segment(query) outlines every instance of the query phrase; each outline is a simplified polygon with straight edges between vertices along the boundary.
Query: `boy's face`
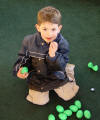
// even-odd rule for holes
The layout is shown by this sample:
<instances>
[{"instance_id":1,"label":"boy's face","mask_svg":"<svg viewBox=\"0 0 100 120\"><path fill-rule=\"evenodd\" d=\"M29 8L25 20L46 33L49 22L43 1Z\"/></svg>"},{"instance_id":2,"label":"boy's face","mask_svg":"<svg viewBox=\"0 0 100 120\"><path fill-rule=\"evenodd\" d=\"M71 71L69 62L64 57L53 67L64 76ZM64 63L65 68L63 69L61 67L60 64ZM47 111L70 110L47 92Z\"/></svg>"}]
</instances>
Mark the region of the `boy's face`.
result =
<instances>
[{"instance_id":1,"label":"boy's face","mask_svg":"<svg viewBox=\"0 0 100 120\"><path fill-rule=\"evenodd\" d=\"M36 24L36 28L41 34L42 39L46 41L48 43L53 42L51 41L55 40L62 27L62 25L57 26L59 25L57 24L56 24L48 22L45 22L40 25Z\"/></svg>"}]
</instances>

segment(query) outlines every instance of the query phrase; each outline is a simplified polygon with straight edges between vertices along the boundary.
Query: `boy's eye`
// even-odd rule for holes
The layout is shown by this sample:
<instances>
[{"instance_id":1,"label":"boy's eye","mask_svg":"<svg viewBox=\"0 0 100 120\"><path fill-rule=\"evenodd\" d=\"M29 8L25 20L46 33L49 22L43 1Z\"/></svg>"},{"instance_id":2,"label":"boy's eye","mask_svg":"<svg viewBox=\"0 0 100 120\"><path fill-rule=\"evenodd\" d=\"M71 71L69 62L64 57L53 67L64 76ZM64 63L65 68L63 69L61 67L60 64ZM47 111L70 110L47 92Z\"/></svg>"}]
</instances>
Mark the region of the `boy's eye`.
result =
<instances>
[{"instance_id":1,"label":"boy's eye","mask_svg":"<svg viewBox=\"0 0 100 120\"><path fill-rule=\"evenodd\" d=\"M48 30L44 28L43 30L45 31Z\"/></svg>"},{"instance_id":2,"label":"boy's eye","mask_svg":"<svg viewBox=\"0 0 100 120\"><path fill-rule=\"evenodd\" d=\"M52 31L55 31L57 29L53 28Z\"/></svg>"}]
</instances>

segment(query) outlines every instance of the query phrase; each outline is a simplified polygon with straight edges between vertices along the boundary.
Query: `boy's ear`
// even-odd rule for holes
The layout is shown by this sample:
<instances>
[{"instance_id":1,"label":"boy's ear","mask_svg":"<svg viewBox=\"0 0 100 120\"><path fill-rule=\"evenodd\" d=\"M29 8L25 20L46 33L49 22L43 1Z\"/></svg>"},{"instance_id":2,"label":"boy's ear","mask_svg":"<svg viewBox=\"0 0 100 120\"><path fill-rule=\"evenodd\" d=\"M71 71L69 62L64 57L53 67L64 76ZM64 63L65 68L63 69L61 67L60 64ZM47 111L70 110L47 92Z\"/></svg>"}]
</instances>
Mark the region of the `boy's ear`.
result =
<instances>
[{"instance_id":1,"label":"boy's ear","mask_svg":"<svg viewBox=\"0 0 100 120\"><path fill-rule=\"evenodd\" d=\"M38 32L40 32L40 26L37 24L35 24L35 26Z\"/></svg>"},{"instance_id":2,"label":"boy's ear","mask_svg":"<svg viewBox=\"0 0 100 120\"><path fill-rule=\"evenodd\" d=\"M62 27L62 25L59 25L59 33L61 31Z\"/></svg>"}]
</instances>

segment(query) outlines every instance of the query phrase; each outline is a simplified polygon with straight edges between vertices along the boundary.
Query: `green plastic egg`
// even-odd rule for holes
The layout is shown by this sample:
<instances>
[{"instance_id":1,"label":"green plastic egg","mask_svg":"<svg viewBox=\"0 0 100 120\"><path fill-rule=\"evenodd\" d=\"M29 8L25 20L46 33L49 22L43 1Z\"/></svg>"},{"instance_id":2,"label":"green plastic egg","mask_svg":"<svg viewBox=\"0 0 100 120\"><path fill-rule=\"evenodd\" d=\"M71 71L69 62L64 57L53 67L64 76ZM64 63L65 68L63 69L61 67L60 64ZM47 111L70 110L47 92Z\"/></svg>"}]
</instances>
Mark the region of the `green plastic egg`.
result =
<instances>
[{"instance_id":1,"label":"green plastic egg","mask_svg":"<svg viewBox=\"0 0 100 120\"><path fill-rule=\"evenodd\" d=\"M21 71L21 74L27 73L28 72L28 68L27 67L23 67Z\"/></svg>"},{"instance_id":2,"label":"green plastic egg","mask_svg":"<svg viewBox=\"0 0 100 120\"><path fill-rule=\"evenodd\" d=\"M76 100L74 104L80 109L81 107L81 102L78 100Z\"/></svg>"},{"instance_id":3,"label":"green plastic egg","mask_svg":"<svg viewBox=\"0 0 100 120\"><path fill-rule=\"evenodd\" d=\"M88 65L89 68L92 68L93 67L93 63L91 62L89 62Z\"/></svg>"},{"instance_id":4,"label":"green plastic egg","mask_svg":"<svg viewBox=\"0 0 100 120\"><path fill-rule=\"evenodd\" d=\"M58 115L59 119L64 120L68 119L67 118L67 115L65 113L61 113Z\"/></svg>"},{"instance_id":5,"label":"green plastic egg","mask_svg":"<svg viewBox=\"0 0 100 120\"><path fill-rule=\"evenodd\" d=\"M99 67L98 69L98 65L96 65L91 68L95 71L98 71Z\"/></svg>"},{"instance_id":6,"label":"green plastic egg","mask_svg":"<svg viewBox=\"0 0 100 120\"><path fill-rule=\"evenodd\" d=\"M76 114L76 116L79 120L80 119L83 117L83 111L82 110L78 110Z\"/></svg>"},{"instance_id":7,"label":"green plastic egg","mask_svg":"<svg viewBox=\"0 0 100 120\"><path fill-rule=\"evenodd\" d=\"M57 105L56 108L57 111L60 112L64 112L64 109L61 105Z\"/></svg>"},{"instance_id":8,"label":"green plastic egg","mask_svg":"<svg viewBox=\"0 0 100 120\"><path fill-rule=\"evenodd\" d=\"M91 117L91 112L89 110L85 110L84 112L84 116L86 119L90 119Z\"/></svg>"},{"instance_id":9,"label":"green plastic egg","mask_svg":"<svg viewBox=\"0 0 100 120\"><path fill-rule=\"evenodd\" d=\"M51 113L48 117L48 120L55 120L55 116L52 114Z\"/></svg>"},{"instance_id":10,"label":"green plastic egg","mask_svg":"<svg viewBox=\"0 0 100 120\"><path fill-rule=\"evenodd\" d=\"M74 105L72 105L69 107L72 112L77 112L78 111L78 107Z\"/></svg>"},{"instance_id":11,"label":"green plastic egg","mask_svg":"<svg viewBox=\"0 0 100 120\"><path fill-rule=\"evenodd\" d=\"M67 116L71 116L72 115L72 111L70 110L65 110L64 112Z\"/></svg>"}]
</instances>

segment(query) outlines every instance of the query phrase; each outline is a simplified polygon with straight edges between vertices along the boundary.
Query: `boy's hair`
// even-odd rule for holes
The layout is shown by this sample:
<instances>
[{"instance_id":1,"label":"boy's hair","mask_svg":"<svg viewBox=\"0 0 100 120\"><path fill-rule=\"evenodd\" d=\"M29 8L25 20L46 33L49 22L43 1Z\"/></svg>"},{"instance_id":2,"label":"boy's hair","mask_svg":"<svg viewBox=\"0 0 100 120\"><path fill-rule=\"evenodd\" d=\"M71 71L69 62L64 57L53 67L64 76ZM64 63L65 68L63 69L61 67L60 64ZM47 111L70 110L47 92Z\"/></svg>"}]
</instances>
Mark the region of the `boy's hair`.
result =
<instances>
[{"instance_id":1,"label":"boy's hair","mask_svg":"<svg viewBox=\"0 0 100 120\"><path fill-rule=\"evenodd\" d=\"M45 7L39 10L37 16L37 22L39 25L44 22L49 22L54 23L60 25L61 23L61 14L59 10L51 6L46 6L48 7Z\"/></svg>"}]
</instances>

